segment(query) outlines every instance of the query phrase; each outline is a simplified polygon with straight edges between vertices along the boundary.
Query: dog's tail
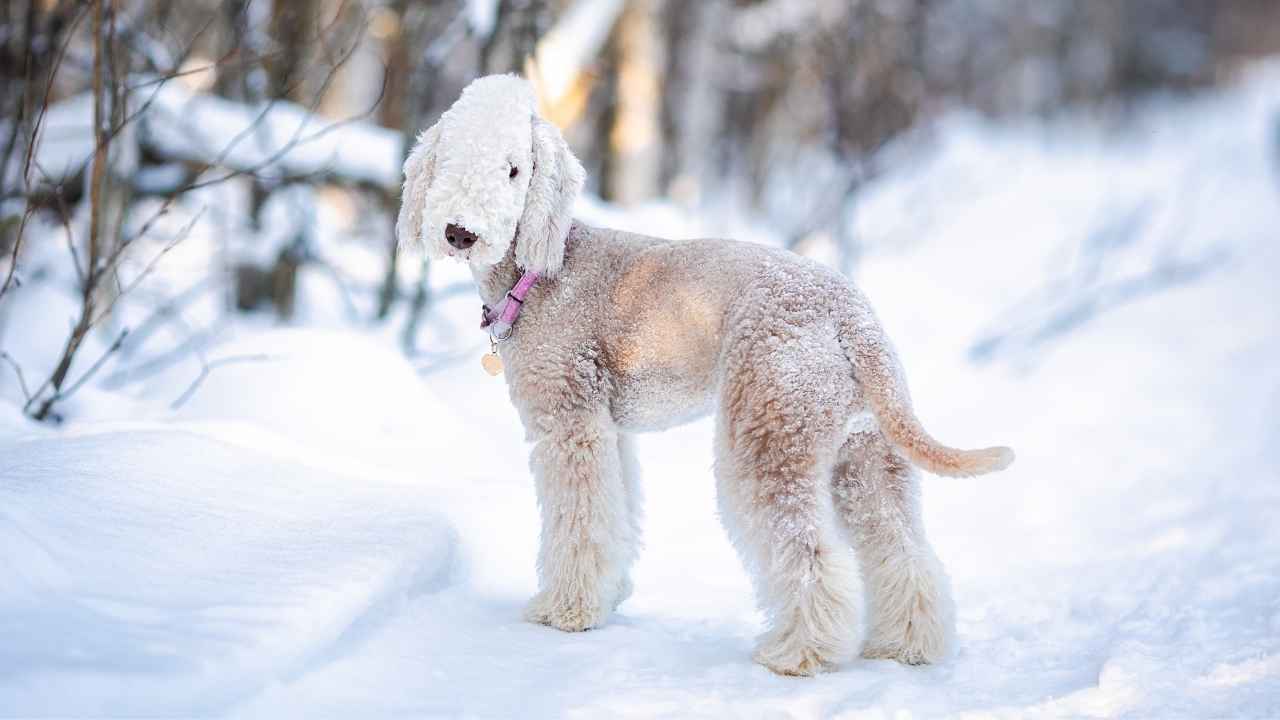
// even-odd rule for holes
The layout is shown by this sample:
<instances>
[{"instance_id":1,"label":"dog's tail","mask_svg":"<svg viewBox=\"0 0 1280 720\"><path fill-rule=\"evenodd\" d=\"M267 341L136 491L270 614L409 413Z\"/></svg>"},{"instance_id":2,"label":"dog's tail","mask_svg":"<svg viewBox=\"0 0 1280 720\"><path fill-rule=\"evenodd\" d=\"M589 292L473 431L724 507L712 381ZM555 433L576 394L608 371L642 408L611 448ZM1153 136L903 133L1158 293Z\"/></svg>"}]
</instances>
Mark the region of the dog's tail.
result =
<instances>
[{"instance_id":1,"label":"dog's tail","mask_svg":"<svg viewBox=\"0 0 1280 720\"><path fill-rule=\"evenodd\" d=\"M884 436L915 464L932 473L943 476L962 477L978 475L1001 470L1009 466L1015 457L1012 449L1007 447L992 447L974 450L962 450L943 445L930 436L915 416L902 369L893 349L869 304L857 290L852 290L850 306L840 323L839 340L854 367L855 376Z\"/></svg>"}]
</instances>

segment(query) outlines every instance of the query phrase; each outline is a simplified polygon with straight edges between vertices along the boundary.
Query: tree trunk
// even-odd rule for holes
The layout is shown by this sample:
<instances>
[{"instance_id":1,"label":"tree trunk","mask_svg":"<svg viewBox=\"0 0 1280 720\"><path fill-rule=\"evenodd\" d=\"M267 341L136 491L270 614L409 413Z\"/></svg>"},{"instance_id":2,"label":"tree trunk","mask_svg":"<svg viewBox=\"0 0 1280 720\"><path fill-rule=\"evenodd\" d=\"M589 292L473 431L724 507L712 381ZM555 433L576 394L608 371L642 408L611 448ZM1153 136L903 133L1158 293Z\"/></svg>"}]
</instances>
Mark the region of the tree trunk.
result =
<instances>
[{"instance_id":1,"label":"tree trunk","mask_svg":"<svg viewBox=\"0 0 1280 720\"><path fill-rule=\"evenodd\" d=\"M608 151L614 156L609 164L610 176L607 186L613 200L623 204L634 204L651 199L658 194L662 168L661 94L661 76L665 61L665 36L660 30L661 0L629 0L616 27L616 41L618 90Z\"/></svg>"}]
</instances>

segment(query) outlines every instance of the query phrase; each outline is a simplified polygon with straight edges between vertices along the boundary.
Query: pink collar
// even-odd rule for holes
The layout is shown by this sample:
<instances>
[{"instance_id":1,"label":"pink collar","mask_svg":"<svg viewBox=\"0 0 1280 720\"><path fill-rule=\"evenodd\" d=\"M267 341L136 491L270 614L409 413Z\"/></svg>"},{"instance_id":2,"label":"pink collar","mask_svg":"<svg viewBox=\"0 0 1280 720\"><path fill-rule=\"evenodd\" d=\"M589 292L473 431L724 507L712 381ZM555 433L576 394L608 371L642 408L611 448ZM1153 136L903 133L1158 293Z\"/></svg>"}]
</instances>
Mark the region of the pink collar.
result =
<instances>
[{"instance_id":1,"label":"pink collar","mask_svg":"<svg viewBox=\"0 0 1280 720\"><path fill-rule=\"evenodd\" d=\"M491 337L500 341L508 339L511 335L514 324L524 303L526 295L538 280L540 275L538 272L527 271L519 279L513 288L508 292L495 308L491 309L486 305L482 306L482 317L481 328L489 330Z\"/></svg>"}]
</instances>

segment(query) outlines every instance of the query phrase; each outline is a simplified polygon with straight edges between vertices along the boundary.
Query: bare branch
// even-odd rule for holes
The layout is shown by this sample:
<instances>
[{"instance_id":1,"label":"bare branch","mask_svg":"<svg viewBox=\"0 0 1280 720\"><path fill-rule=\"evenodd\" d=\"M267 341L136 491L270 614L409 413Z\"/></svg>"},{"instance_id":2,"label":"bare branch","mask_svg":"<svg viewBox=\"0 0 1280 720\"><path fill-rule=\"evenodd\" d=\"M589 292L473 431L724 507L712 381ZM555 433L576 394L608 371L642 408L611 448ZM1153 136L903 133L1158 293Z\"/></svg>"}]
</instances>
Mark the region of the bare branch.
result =
<instances>
[{"instance_id":1,"label":"bare branch","mask_svg":"<svg viewBox=\"0 0 1280 720\"><path fill-rule=\"evenodd\" d=\"M22 369L16 361L5 351L0 351L0 360L4 360L11 366L18 380L20 388L24 396L24 400L30 402L31 396Z\"/></svg>"},{"instance_id":2,"label":"bare branch","mask_svg":"<svg viewBox=\"0 0 1280 720\"><path fill-rule=\"evenodd\" d=\"M204 212L203 208L151 259L143 269L128 285L123 287L115 295L111 302L96 316L92 319L90 326L95 325L110 313L120 298L132 291L153 271L161 259L170 251L187 238L197 222L202 216Z\"/></svg>"},{"instance_id":3,"label":"bare branch","mask_svg":"<svg viewBox=\"0 0 1280 720\"><path fill-rule=\"evenodd\" d=\"M75 237L70 225L70 213L63 196L59 193L55 193L59 219L64 231L65 240L72 260L72 264L76 274L78 282L82 285L86 282L86 277L75 241Z\"/></svg>"},{"instance_id":4,"label":"bare branch","mask_svg":"<svg viewBox=\"0 0 1280 720\"><path fill-rule=\"evenodd\" d=\"M210 179L193 183L179 190L178 194L222 183L239 176L255 175L276 163L299 146L323 137L340 128L364 119L371 115L381 101L386 89L386 79L384 73L384 80L377 98L366 110L331 123L311 134L304 137L300 135L306 125L306 121L300 123L287 143L263 160L247 168L229 171L223 175ZM317 93L316 100L308 109L308 117L312 117L328 85L332 81L338 67L350 57L349 52L326 79L324 87Z\"/></svg>"},{"instance_id":5,"label":"bare branch","mask_svg":"<svg viewBox=\"0 0 1280 720\"><path fill-rule=\"evenodd\" d=\"M35 209L28 205L21 218L11 253L11 261L3 283L0 283L0 300L13 287L20 283L17 274L18 262L25 234L26 225Z\"/></svg>"},{"instance_id":6,"label":"bare branch","mask_svg":"<svg viewBox=\"0 0 1280 720\"><path fill-rule=\"evenodd\" d=\"M96 146L90 185L90 226L85 276L82 287L80 316L69 335L60 359L51 375L28 400L24 407L25 412L51 387L53 392L40 403L32 417L38 421L48 417L55 403L65 398L63 387L77 352L92 327L94 319L94 295L102 273L99 268L102 234L103 197L108 180L106 169L108 147L104 139L107 117L105 78L107 55L114 40L113 25L107 23L105 0L97 0L94 9L93 32L94 58L93 79L94 105L93 121ZM75 386L81 385L120 344L123 335ZM33 154L29 147L28 158Z\"/></svg>"},{"instance_id":7,"label":"bare branch","mask_svg":"<svg viewBox=\"0 0 1280 720\"><path fill-rule=\"evenodd\" d=\"M16 145L20 128L24 120L28 102L28 95L31 84L33 47L35 30L36 0L30 0L26 11L24 35L23 64L23 89L13 122L3 150L0 154L0 188L4 187L13 150Z\"/></svg>"},{"instance_id":8,"label":"bare branch","mask_svg":"<svg viewBox=\"0 0 1280 720\"><path fill-rule=\"evenodd\" d=\"M151 336L158 328L170 323L179 327L187 336L179 346L158 357L154 356L131 367L122 368L114 371L102 381L101 385L108 389L116 388L130 381L167 367L174 359L184 356L189 352L198 352L202 344L215 335L224 324L218 321L196 333L182 315L184 306L212 290L218 289L220 285L213 276L207 276L186 289L170 297L155 307L149 316L136 325L130 334L127 344L122 347L122 360L133 355Z\"/></svg>"},{"instance_id":9,"label":"bare branch","mask_svg":"<svg viewBox=\"0 0 1280 720\"><path fill-rule=\"evenodd\" d=\"M186 390L170 404L170 410L177 410L191 398L215 368L227 365L245 362L259 362L272 360L272 356L264 353L257 354L236 355L219 358L207 363L203 363L201 372Z\"/></svg>"},{"instance_id":10,"label":"bare branch","mask_svg":"<svg viewBox=\"0 0 1280 720\"><path fill-rule=\"evenodd\" d=\"M38 409L31 414L32 419L43 420L49 418L54 405L67 399L75 393L88 380L100 370L110 356L119 350L129 332L126 327L113 342L93 364L76 380L64 389L58 388L47 398L40 403ZM24 407L24 412L37 400L50 385L50 381L46 381L29 399ZM69 357L75 356L73 352Z\"/></svg>"},{"instance_id":11,"label":"bare branch","mask_svg":"<svg viewBox=\"0 0 1280 720\"><path fill-rule=\"evenodd\" d=\"M52 87L58 69L65 58L67 50L79 24L88 11L90 6L86 4L77 14L73 20L71 26L67 29L63 43L49 73L43 96L41 108L29 137L24 159L23 174L24 178L28 177L33 159L38 137L48 110Z\"/></svg>"},{"instance_id":12,"label":"bare branch","mask_svg":"<svg viewBox=\"0 0 1280 720\"><path fill-rule=\"evenodd\" d=\"M113 342L95 362L74 382L63 391L48 400L49 404L69 397L75 392L102 367L109 357L120 349L130 331L126 328L121 331Z\"/></svg>"},{"instance_id":13,"label":"bare branch","mask_svg":"<svg viewBox=\"0 0 1280 720\"><path fill-rule=\"evenodd\" d=\"M23 161L23 181L29 185L29 177L38 137L48 110L52 86L57 69L62 63L76 29L88 10L87 6L79 11L66 31L64 39L50 70L42 98L40 111L30 132ZM3 281L0 285L0 300L17 282L17 271L20 254L24 239L26 227L34 209L28 204L19 225L12 250L10 266ZM9 147L6 151L3 166L0 166L0 181L7 174ZM13 130L15 134L21 122L21 114L15 119Z\"/></svg>"}]
</instances>

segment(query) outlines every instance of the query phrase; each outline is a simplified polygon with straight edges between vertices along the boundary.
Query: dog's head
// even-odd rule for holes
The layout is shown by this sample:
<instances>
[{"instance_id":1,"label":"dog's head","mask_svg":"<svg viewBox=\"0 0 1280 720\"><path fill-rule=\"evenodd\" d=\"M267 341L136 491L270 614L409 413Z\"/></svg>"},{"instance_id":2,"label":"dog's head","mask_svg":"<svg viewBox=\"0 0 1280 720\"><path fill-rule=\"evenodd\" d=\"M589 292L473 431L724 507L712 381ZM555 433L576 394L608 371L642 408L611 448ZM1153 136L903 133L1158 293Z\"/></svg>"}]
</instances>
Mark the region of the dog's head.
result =
<instances>
[{"instance_id":1,"label":"dog's head","mask_svg":"<svg viewBox=\"0 0 1280 720\"><path fill-rule=\"evenodd\" d=\"M399 245L422 247L434 258L454 257L480 267L500 262L513 242L519 267L553 276L562 266L565 240L570 225L572 205L584 182L585 172L556 128L539 116L530 83L514 75L493 75L474 80L437 123L422 133L404 165L405 178L396 230Z\"/></svg>"}]
</instances>

